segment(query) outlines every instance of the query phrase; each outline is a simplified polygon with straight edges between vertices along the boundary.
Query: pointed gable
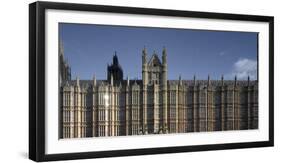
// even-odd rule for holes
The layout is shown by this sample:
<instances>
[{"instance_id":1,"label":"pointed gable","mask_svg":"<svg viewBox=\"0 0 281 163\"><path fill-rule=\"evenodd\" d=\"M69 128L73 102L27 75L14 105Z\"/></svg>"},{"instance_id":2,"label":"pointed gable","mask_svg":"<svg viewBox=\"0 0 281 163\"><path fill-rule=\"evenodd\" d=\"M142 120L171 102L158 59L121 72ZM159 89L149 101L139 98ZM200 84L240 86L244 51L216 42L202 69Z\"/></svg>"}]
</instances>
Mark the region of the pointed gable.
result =
<instances>
[{"instance_id":1,"label":"pointed gable","mask_svg":"<svg viewBox=\"0 0 281 163\"><path fill-rule=\"evenodd\" d=\"M148 63L148 65L154 67L161 66L162 65L160 60L157 54L154 53Z\"/></svg>"}]
</instances>

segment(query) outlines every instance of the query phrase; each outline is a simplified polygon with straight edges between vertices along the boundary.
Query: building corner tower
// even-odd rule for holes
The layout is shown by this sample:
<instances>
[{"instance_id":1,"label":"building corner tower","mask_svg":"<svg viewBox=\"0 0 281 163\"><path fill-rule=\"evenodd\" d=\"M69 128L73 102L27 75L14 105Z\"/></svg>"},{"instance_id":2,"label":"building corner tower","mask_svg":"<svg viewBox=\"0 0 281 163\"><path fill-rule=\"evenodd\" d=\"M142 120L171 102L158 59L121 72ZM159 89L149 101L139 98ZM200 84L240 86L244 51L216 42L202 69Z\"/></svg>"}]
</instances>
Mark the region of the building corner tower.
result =
<instances>
[{"instance_id":1,"label":"building corner tower","mask_svg":"<svg viewBox=\"0 0 281 163\"><path fill-rule=\"evenodd\" d=\"M143 110L142 121L143 119L142 126L142 130L143 134L147 134L148 133L147 122L147 90L148 78L147 55L146 49L145 46L142 52L142 84L143 82L142 86L142 90L143 100L142 99Z\"/></svg>"},{"instance_id":2,"label":"building corner tower","mask_svg":"<svg viewBox=\"0 0 281 163\"><path fill-rule=\"evenodd\" d=\"M162 93L163 99L163 122L162 127L163 133L168 133L168 118L167 113L168 115L167 106L167 54L166 49L164 46L162 53L162 79L161 84L162 82L162 87L163 95Z\"/></svg>"}]
</instances>

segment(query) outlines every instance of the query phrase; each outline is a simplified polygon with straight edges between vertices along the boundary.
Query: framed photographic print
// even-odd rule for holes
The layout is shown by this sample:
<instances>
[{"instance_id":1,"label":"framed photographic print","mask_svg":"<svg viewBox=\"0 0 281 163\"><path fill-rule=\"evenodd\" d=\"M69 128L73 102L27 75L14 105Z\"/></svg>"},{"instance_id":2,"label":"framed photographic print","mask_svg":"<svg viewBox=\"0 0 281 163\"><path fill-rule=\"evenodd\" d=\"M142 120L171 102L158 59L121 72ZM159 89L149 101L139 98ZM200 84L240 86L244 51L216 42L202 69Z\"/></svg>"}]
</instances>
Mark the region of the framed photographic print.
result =
<instances>
[{"instance_id":1,"label":"framed photographic print","mask_svg":"<svg viewBox=\"0 0 281 163\"><path fill-rule=\"evenodd\" d=\"M273 17L265 16L229 14L127 7L47 2L36 2L29 5L29 73L29 158L35 161L44 161L91 158L184 152L274 146L273 121L273 45Z\"/></svg>"}]
</instances>

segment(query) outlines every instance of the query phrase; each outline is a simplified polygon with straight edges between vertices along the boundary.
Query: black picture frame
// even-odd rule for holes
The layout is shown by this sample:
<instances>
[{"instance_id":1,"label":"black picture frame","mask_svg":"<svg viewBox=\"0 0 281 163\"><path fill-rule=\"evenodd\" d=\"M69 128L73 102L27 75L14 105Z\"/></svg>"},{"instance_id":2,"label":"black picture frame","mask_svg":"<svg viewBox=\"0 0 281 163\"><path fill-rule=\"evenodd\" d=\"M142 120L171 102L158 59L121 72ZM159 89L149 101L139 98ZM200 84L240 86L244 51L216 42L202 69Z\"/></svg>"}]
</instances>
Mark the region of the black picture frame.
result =
<instances>
[{"instance_id":1,"label":"black picture frame","mask_svg":"<svg viewBox=\"0 0 281 163\"><path fill-rule=\"evenodd\" d=\"M244 15L203 12L186 11L159 9L112 6L95 5L66 3L44 2L35 2L29 5L29 159L36 161L50 161L59 160L82 159L90 158L113 157L121 156L144 155L151 154L172 153L198 151L233 149L242 148L265 147L274 146L274 140L274 69L274 18L270 16ZM269 98L269 134L269 140L267 141L240 143L219 144L211 145L199 145L191 146L169 147L164 147L144 149L107 151L75 153L57 154L45 154L45 97L45 51L45 11L48 9L78 11L88 11L131 14L152 15L170 16L179 17L205 18L210 19L235 20L262 22L269 22Z\"/></svg>"}]
</instances>

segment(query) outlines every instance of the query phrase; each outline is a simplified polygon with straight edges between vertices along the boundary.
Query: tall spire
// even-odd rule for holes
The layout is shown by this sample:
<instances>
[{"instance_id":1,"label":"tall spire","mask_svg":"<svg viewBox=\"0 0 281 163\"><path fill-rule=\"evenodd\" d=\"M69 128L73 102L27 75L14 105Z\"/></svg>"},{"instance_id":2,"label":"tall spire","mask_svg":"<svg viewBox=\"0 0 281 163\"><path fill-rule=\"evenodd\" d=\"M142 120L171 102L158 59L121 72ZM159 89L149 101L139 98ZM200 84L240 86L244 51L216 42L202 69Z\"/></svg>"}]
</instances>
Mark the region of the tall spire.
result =
<instances>
[{"instance_id":1,"label":"tall spire","mask_svg":"<svg viewBox=\"0 0 281 163\"><path fill-rule=\"evenodd\" d=\"M248 87L250 84L250 76L248 74Z\"/></svg>"},{"instance_id":2,"label":"tall spire","mask_svg":"<svg viewBox=\"0 0 281 163\"><path fill-rule=\"evenodd\" d=\"M147 62L147 54L145 46L144 49L142 51L142 78L143 84L144 86L148 84L148 70L147 65L148 67Z\"/></svg>"},{"instance_id":3,"label":"tall spire","mask_svg":"<svg viewBox=\"0 0 281 163\"><path fill-rule=\"evenodd\" d=\"M127 77L127 86L129 86L129 74Z\"/></svg>"},{"instance_id":4,"label":"tall spire","mask_svg":"<svg viewBox=\"0 0 281 163\"><path fill-rule=\"evenodd\" d=\"M146 64L147 62L147 53L145 45L142 51L142 60L143 64Z\"/></svg>"},{"instance_id":5,"label":"tall spire","mask_svg":"<svg viewBox=\"0 0 281 163\"><path fill-rule=\"evenodd\" d=\"M118 61L117 52L115 50L113 58L113 65L117 65L116 66L119 64Z\"/></svg>"},{"instance_id":6,"label":"tall spire","mask_svg":"<svg viewBox=\"0 0 281 163\"><path fill-rule=\"evenodd\" d=\"M166 64L167 62L167 54L165 46L163 47L162 56L162 60L163 64Z\"/></svg>"}]
</instances>

